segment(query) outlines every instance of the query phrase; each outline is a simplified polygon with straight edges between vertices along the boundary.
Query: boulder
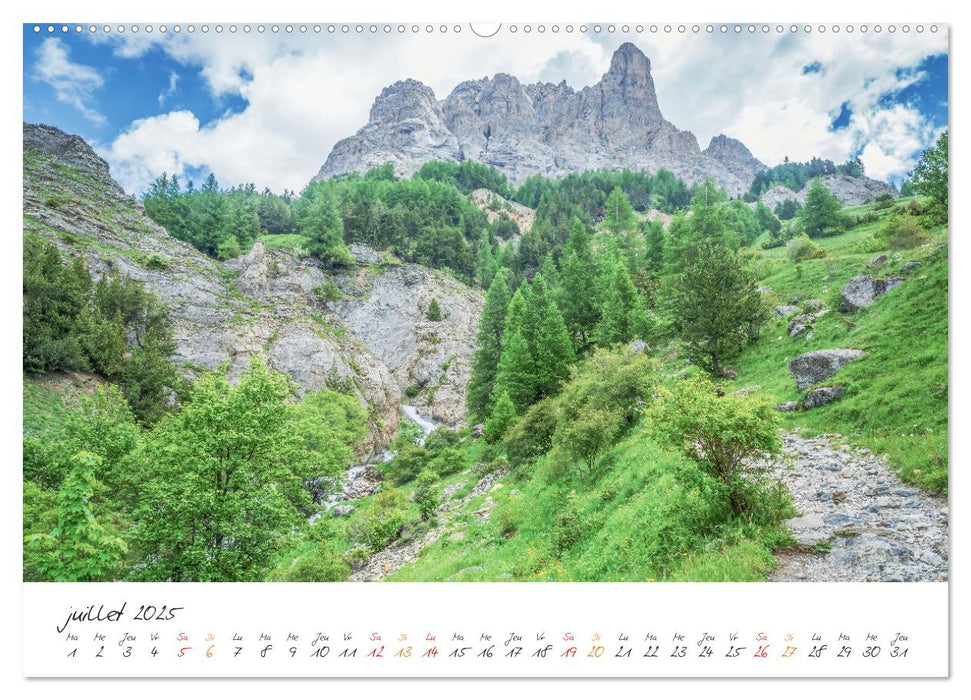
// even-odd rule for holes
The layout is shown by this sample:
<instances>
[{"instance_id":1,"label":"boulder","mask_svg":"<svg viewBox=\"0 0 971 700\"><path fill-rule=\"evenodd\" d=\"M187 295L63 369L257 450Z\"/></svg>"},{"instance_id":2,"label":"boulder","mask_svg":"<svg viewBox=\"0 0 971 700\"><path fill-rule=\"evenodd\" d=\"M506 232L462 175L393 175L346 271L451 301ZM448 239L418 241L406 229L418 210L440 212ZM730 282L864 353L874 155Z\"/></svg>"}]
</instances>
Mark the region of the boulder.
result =
<instances>
[{"instance_id":1,"label":"boulder","mask_svg":"<svg viewBox=\"0 0 971 700\"><path fill-rule=\"evenodd\" d=\"M814 298L803 300L802 305L805 310L809 312L814 312L819 311L824 308L825 304L822 299Z\"/></svg>"},{"instance_id":2,"label":"boulder","mask_svg":"<svg viewBox=\"0 0 971 700\"><path fill-rule=\"evenodd\" d=\"M723 369L721 372L721 376L725 379L730 380L737 380L737 371L733 369Z\"/></svg>"},{"instance_id":3,"label":"boulder","mask_svg":"<svg viewBox=\"0 0 971 700\"><path fill-rule=\"evenodd\" d=\"M800 311L799 307L792 305L778 305L773 310L773 315L778 318L785 318L797 313Z\"/></svg>"},{"instance_id":4,"label":"boulder","mask_svg":"<svg viewBox=\"0 0 971 700\"><path fill-rule=\"evenodd\" d=\"M886 255L881 254L873 257L867 263L867 267L871 269L875 269L881 267L887 262L888 258Z\"/></svg>"},{"instance_id":5,"label":"boulder","mask_svg":"<svg viewBox=\"0 0 971 700\"><path fill-rule=\"evenodd\" d=\"M849 280L841 291L841 301L840 310L844 312L853 312L871 305L876 299L894 288L903 282L903 278L875 279L866 275L860 275Z\"/></svg>"},{"instance_id":6,"label":"boulder","mask_svg":"<svg viewBox=\"0 0 971 700\"><path fill-rule=\"evenodd\" d=\"M785 412L794 411L798 410L800 407L798 403L794 401L788 401L780 404L774 407L774 410L781 412Z\"/></svg>"},{"instance_id":7,"label":"boulder","mask_svg":"<svg viewBox=\"0 0 971 700\"><path fill-rule=\"evenodd\" d=\"M813 351L798 356L789 363L788 367L795 380L799 390L803 390L834 375L844 366L866 354L864 351L855 349L826 349L828 350Z\"/></svg>"},{"instance_id":8,"label":"boulder","mask_svg":"<svg viewBox=\"0 0 971 700\"><path fill-rule=\"evenodd\" d=\"M787 326L787 330L790 337L794 337L800 334L806 330L808 326L814 322L816 318L814 314L807 313L805 314L800 314L792 318Z\"/></svg>"},{"instance_id":9,"label":"boulder","mask_svg":"<svg viewBox=\"0 0 971 700\"><path fill-rule=\"evenodd\" d=\"M830 403L838 399L844 394L845 390L843 387L819 387L807 393L803 401L803 408L807 410Z\"/></svg>"}]
</instances>

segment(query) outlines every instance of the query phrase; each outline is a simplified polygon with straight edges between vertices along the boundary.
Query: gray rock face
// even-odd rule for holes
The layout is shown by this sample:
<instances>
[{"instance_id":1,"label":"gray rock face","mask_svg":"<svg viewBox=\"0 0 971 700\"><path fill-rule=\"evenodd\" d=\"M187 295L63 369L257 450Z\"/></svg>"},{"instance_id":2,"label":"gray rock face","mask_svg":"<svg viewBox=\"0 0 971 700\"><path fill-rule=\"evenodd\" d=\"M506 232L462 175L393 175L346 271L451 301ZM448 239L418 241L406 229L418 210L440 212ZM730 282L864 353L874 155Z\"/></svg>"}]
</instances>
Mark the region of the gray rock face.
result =
<instances>
[{"instance_id":1,"label":"gray rock face","mask_svg":"<svg viewBox=\"0 0 971 700\"><path fill-rule=\"evenodd\" d=\"M834 375L844 366L866 354L863 350L852 349L830 349L810 352L798 356L789 363L789 369L795 380L799 390L803 390Z\"/></svg>"},{"instance_id":2,"label":"gray rock face","mask_svg":"<svg viewBox=\"0 0 971 700\"><path fill-rule=\"evenodd\" d=\"M414 396L408 401L436 420L453 426L465 417L465 388L470 377L479 317L484 300L481 293L469 288L443 273L414 265L394 265L377 273L372 269L364 269L342 277L339 283L347 298L333 304L341 325L351 331L369 352L378 358L390 372L397 390L411 389ZM442 321L427 321L425 313L432 299L437 299L443 316Z\"/></svg>"},{"instance_id":3,"label":"gray rock face","mask_svg":"<svg viewBox=\"0 0 971 700\"><path fill-rule=\"evenodd\" d=\"M285 251L269 250L258 242L243 256L221 264L171 236L147 217L141 204L128 196L109 178L107 165L82 140L51 128L24 124L24 228L46 238L68 256L84 256L92 275L123 274L141 282L165 303L171 314L177 348L173 358L190 375L228 363L230 380L234 380L259 356L272 368L288 374L303 392L335 387L351 390L368 410L372 425L364 450L375 453L387 445L397 428L402 390L414 383L433 391L414 401L437 420L453 425L464 418L464 388L467 382L482 296L453 279L414 265L403 265L363 246L352 246L358 265L340 273L322 269L312 258L297 259ZM332 281L345 292L345 300L325 305L313 290ZM428 324L420 312L435 297L447 317L442 323Z\"/></svg>"},{"instance_id":4,"label":"gray rock face","mask_svg":"<svg viewBox=\"0 0 971 700\"><path fill-rule=\"evenodd\" d=\"M429 160L475 160L495 166L515 182L535 173L556 176L587 169L670 170L692 184L710 176L733 196L745 192L756 172L765 168L741 142L719 134L702 152L694 135L664 120L658 103L649 59L634 45L626 42L614 53L609 69L597 84L577 91L564 82L523 85L516 77L504 74L461 83L440 103L429 88L411 79L387 87L375 101L368 123L355 135L337 143L315 179L326 179L392 162L399 176L408 176Z\"/></svg>"},{"instance_id":5,"label":"gray rock face","mask_svg":"<svg viewBox=\"0 0 971 700\"><path fill-rule=\"evenodd\" d=\"M786 412L795 411L800 408L799 404L795 401L786 401L774 407L774 410L781 412Z\"/></svg>"},{"instance_id":6,"label":"gray rock face","mask_svg":"<svg viewBox=\"0 0 971 700\"><path fill-rule=\"evenodd\" d=\"M853 312L869 306L880 296L891 290L903 282L903 278L875 279L866 275L860 275L849 280L841 291L841 301L840 310L844 312Z\"/></svg>"},{"instance_id":7,"label":"gray rock face","mask_svg":"<svg viewBox=\"0 0 971 700\"><path fill-rule=\"evenodd\" d=\"M828 404L842 397L845 391L844 387L821 387L808 392L803 401L803 408L807 410Z\"/></svg>"},{"instance_id":8,"label":"gray rock face","mask_svg":"<svg viewBox=\"0 0 971 700\"><path fill-rule=\"evenodd\" d=\"M870 201L883 194L890 194L897 197L898 192L885 182L867 177L856 178L841 174L832 174L820 178L820 182L838 199L846 206L853 206L863 204ZM800 192L794 192L787 187L781 185L772 188L763 193L760 198L767 207L774 210L776 206L786 200L793 200L801 204L805 202L809 187L808 183Z\"/></svg>"}]
</instances>

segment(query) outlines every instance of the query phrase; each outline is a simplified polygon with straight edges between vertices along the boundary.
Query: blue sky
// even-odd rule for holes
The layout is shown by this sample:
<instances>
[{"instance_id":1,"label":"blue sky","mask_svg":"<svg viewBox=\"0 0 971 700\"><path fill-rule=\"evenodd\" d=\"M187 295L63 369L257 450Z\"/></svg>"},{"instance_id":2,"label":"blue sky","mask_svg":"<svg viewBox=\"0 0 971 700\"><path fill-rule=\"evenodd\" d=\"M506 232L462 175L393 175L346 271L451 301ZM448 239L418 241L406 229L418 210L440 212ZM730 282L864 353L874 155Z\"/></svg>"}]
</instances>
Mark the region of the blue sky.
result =
<instances>
[{"instance_id":1,"label":"blue sky","mask_svg":"<svg viewBox=\"0 0 971 700\"><path fill-rule=\"evenodd\" d=\"M460 81L503 71L528 82L565 80L576 89L597 81L621 41L632 40L650 57L662 112L677 127L694 131L702 148L719 132L740 139L766 164L818 156L839 160L860 155L870 175L899 182L947 123L947 29L938 32L854 35L728 34L507 34L486 41L468 35L378 34L271 34L159 32L131 34L47 31L24 25L24 120L51 124L86 138L110 163L114 177L129 191L138 194L162 170L200 179L212 170L224 186L252 181L262 188L300 190L317 171L335 142L364 126L372 100L386 84L410 77L426 82L441 100Z\"/></svg>"}]
</instances>

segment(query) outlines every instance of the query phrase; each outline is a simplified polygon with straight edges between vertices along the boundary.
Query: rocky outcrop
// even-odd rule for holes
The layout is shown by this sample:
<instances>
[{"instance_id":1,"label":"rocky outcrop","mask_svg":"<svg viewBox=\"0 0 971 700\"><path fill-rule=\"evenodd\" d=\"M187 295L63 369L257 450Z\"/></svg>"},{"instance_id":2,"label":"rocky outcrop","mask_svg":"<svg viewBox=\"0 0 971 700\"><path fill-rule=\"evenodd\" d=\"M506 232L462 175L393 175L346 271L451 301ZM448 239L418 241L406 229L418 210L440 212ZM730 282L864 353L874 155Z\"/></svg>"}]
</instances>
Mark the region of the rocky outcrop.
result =
<instances>
[{"instance_id":1,"label":"rocky outcrop","mask_svg":"<svg viewBox=\"0 0 971 700\"><path fill-rule=\"evenodd\" d=\"M849 280L841 291L841 297L840 312L854 312L871 305L876 299L894 288L903 282L903 278L875 279L866 275L860 275Z\"/></svg>"},{"instance_id":2,"label":"rocky outcrop","mask_svg":"<svg viewBox=\"0 0 971 700\"><path fill-rule=\"evenodd\" d=\"M481 188L470 193L470 200L485 213L487 219L490 223L504 216L513 221L519 229L520 233L524 233L531 227L535 219L535 210L524 205L507 199L487 189Z\"/></svg>"},{"instance_id":3,"label":"rocky outcrop","mask_svg":"<svg viewBox=\"0 0 971 700\"><path fill-rule=\"evenodd\" d=\"M83 256L93 275L123 274L141 282L169 308L177 347L173 358L190 375L226 364L231 381L240 375L258 355L271 367L289 375L302 392L334 387L352 391L368 409L372 427L365 449L374 453L386 445L397 428L402 391L413 383L429 390L416 403L439 420L453 425L464 418L464 397L482 296L447 276L397 262L384 254L354 245L358 264L342 272L327 271L311 258L297 259L286 251L270 250L258 242L245 255L221 264L174 238L150 220L139 202L125 194L110 178L107 165L82 140L49 127L24 124L24 230L43 236L68 256ZM424 320L422 311L431 298L436 298L447 318L436 324ZM322 302L316 290L333 283L345 292L343 301Z\"/></svg>"},{"instance_id":4,"label":"rocky outcrop","mask_svg":"<svg viewBox=\"0 0 971 700\"><path fill-rule=\"evenodd\" d=\"M693 133L680 130L664 119L658 103L649 59L634 45L626 42L615 51L609 68L598 83L578 91L564 83L523 84L514 76L503 74L463 82L439 103L429 87L410 79L384 89L373 105L368 123L353 136L339 141L314 179L324 179L391 163L400 177L410 175L426 161L472 159L495 167L517 182L533 174L556 176L588 169L670 170L692 184L709 176L734 196L747 190L755 174L765 168L740 141L719 134L702 152Z\"/></svg>"},{"instance_id":5,"label":"rocky outcrop","mask_svg":"<svg viewBox=\"0 0 971 700\"><path fill-rule=\"evenodd\" d=\"M896 195L900 194L886 182L867 177L853 177L842 174L832 174L820 177L820 182L838 199L846 206L854 206L866 203L883 194ZM769 208L774 210L777 205L787 200L793 200L801 204L805 202L810 184L806 184L800 192L795 192L787 187L780 185L769 189L760 196L760 200Z\"/></svg>"},{"instance_id":6,"label":"rocky outcrop","mask_svg":"<svg viewBox=\"0 0 971 700\"><path fill-rule=\"evenodd\" d=\"M805 353L792 360L788 366L799 390L804 390L815 384L833 376L844 366L866 354L863 350L851 349L828 349Z\"/></svg>"},{"instance_id":7,"label":"rocky outcrop","mask_svg":"<svg viewBox=\"0 0 971 700\"><path fill-rule=\"evenodd\" d=\"M390 371L397 389L411 397L409 402L437 421L453 426L465 418L465 388L469 380L479 316L483 302L481 293L469 288L440 271L434 271L415 265L392 265L378 271L370 267L344 276L338 280L346 299L331 304L343 325ZM433 299L438 302L442 315L442 321L431 321L426 318L427 309Z\"/></svg>"}]
</instances>

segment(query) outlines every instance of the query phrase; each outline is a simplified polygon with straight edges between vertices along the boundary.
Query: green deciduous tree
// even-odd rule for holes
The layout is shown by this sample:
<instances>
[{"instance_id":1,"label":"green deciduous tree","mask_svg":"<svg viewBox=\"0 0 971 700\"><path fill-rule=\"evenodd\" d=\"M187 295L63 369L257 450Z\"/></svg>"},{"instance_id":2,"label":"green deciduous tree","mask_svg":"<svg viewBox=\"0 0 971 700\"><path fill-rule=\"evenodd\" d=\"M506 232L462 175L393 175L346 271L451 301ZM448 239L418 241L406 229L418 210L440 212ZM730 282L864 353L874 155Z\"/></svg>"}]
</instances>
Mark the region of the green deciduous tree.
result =
<instances>
[{"instance_id":1,"label":"green deciduous tree","mask_svg":"<svg viewBox=\"0 0 971 700\"><path fill-rule=\"evenodd\" d=\"M95 495L102 487L96 476L102 465L102 458L92 453L81 451L72 457L70 469L58 492L57 523L50 533L30 535L25 539L33 565L43 580L65 582L85 582L110 580L117 572L127 546L117 533L105 525L95 510Z\"/></svg>"},{"instance_id":2,"label":"green deciduous tree","mask_svg":"<svg viewBox=\"0 0 971 700\"><path fill-rule=\"evenodd\" d=\"M133 574L147 580L202 581L233 581L260 580L277 551L311 507L309 493L304 487L305 479L315 476L325 458L314 450L313 436L294 428L293 388L287 378L254 361L235 386L230 385L224 373L206 374L195 382L189 401L180 412L161 421L147 438L138 457L144 485L135 517L133 540L142 564Z\"/></svg>"},{"instance_id":3,"label":"green deciduous tree","mask_svg":"<svg viewBox=\"0 0 971 700\"><path fill-rule=\"evenodd\" d=\"M764 486L760 479L760 471L754 467L743 471L743 460L768 453L777 453L781 447L776 415L766 401L754 396L731 395L719 396L710 380L701 375L661 391L661 399L650 415L649 423L657 435L677 446L685 455L698 462L721 483L733 513L737 515L752 511L758 504L761 490Z\"/></svg>"},{"instance_id":4,"label":"green deciduous tree","mask_svg":"<svg viewBox=\"0 0 971 700\"><path fill-rule=\"evenodd\" d=\"M936 221L946 222L948 215L948 170L949 166L948 147L948 131L944 130L934 147L924 151L912 174L911 186L916 193L931 197Z\"/></svg>"}]
</instances>

